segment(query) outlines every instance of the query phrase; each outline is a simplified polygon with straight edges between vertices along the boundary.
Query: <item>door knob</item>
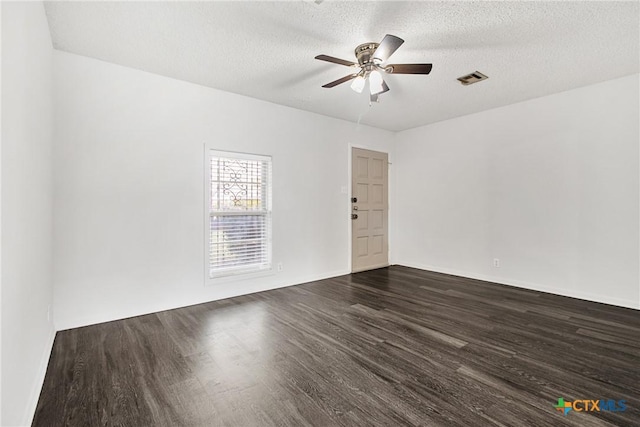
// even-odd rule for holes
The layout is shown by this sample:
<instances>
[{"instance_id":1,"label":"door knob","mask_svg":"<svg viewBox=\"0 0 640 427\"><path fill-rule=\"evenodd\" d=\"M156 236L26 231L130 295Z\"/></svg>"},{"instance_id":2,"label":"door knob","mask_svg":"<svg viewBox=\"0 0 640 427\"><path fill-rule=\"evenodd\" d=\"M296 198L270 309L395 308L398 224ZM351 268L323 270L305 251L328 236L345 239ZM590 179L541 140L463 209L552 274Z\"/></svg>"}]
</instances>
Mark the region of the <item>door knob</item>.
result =
<instances>
[{"instance_id":1,"label":"door knob","mask_svg":"<svg viewBox=\"0 0 640 427\"><path fill-rule=\"evenodd\" d=\"M352 220L354 220L358 218L358 215L356 214L352 214L351 217Z\"/></svg>"},{"instance_id":2,"label":"door knob","mask_svg":"<svg viewBox=\"0 0 640 427\"><path fill-rule=\"evenodd\" d=\"M352 203L356 203L357 202L357 198L355 197L354 197L350 200L352 200Z\"/></svg>"}]
</instances>

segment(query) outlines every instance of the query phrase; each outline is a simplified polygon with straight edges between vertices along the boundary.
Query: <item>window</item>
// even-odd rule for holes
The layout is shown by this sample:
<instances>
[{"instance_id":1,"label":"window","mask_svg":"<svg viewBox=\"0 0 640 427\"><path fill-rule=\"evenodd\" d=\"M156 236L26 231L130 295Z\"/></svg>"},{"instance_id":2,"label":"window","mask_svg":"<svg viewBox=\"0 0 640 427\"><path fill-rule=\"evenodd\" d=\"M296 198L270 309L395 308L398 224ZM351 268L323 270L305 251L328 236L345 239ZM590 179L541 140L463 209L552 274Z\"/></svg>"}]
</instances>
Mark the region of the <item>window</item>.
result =
<instances>
[{"instance_id":1,"label":"window","mask_svg":"<svg viewBox=\"0 0 640 427\"><path fill-rule=\"evenodd\" d=\"M207 227L208 231L207 248L207 271L209 279L237 274L271 270L271 157L207 150L208 155L207 180Z\"/></svg>"}]
</instances>

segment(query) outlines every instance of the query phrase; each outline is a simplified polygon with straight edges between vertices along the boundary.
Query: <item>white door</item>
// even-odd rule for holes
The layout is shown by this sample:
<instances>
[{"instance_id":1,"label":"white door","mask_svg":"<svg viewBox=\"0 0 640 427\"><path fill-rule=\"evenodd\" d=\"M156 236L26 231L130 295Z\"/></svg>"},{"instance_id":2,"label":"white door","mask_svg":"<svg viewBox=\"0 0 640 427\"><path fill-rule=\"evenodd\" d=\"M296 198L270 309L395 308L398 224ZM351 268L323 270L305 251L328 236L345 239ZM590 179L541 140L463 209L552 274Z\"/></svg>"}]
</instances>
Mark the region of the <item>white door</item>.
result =
<instances>
[{"instance_id":1,"label":"white door","mask_svg":"<svg viewBox=\"0 0 640 427\"><path fill-rule=\"evenodd\" d=\"M352 239L352 272L356 272L388 266L388 154L379 152L356 148L352 148Z\"/></svg>"}]
</instances>

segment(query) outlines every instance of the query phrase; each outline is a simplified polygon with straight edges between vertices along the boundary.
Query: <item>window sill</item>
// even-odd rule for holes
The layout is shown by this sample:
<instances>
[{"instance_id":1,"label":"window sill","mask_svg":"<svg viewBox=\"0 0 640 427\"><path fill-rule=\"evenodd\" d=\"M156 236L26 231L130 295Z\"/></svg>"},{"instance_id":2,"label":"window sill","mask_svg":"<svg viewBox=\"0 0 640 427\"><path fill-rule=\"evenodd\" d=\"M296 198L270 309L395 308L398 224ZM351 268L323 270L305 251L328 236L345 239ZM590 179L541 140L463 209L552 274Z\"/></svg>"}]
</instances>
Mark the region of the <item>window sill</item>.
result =
<instances>
[{"instance_id":1,"label":"window sill","mask_svg":"<svg viewBox=\"0 0 640 427\"><path fill-rule=\"evenodd\" d=\"M212 278L206 276L205 281L205 286L211 287L231 282L246 280L250 280L258 278L266 277L275 275L276 271L272 268L261 270L260 271L238 272L230 272L224 275L216 276Z\"/></svg>"}]
</instances>

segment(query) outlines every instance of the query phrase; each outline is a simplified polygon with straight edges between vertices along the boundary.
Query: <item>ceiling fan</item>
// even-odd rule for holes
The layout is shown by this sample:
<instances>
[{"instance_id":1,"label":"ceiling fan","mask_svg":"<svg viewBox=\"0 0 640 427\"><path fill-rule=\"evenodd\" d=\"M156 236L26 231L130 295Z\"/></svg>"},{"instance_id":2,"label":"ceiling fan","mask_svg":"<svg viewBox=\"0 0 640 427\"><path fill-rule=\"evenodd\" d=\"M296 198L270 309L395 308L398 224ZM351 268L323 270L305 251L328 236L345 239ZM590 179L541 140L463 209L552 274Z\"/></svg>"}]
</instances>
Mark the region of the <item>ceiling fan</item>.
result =
<instances>
[{"instance_id":1,"label":"ceiling fan","mask_svg":"<svg viewBox=\"0 0 640 427\"><path fill-rule=\"evenodd\" d=\"M382 65L405 41L393 35L387 34L379 44L372 42L362 44L355 48L357 63L325 55L317 55L315 59L361 69L356 72L324 85L321 87L330 88L354 79L350 87L355 91L361 93L367 81L369 82L370 96L371 102L377 102L380 94L387 92L389 88L382 77L381 71L390 74L429 74L432 68L432 64L396 64Z\"/></svg>"}]
</instances>

